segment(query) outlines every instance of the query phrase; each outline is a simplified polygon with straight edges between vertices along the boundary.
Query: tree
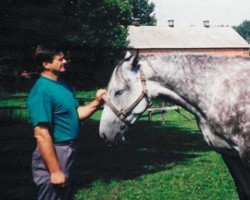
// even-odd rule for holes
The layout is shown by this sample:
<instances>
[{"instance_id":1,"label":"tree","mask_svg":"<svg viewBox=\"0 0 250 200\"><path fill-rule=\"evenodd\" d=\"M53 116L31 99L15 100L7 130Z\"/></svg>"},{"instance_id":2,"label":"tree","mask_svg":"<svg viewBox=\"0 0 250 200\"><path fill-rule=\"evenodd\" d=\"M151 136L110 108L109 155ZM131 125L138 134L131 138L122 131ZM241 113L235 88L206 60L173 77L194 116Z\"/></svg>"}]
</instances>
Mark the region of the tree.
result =
<instances>
[{"instance_id":1,"label":"tree","mask_svg":"<svg viewBox=\"0 0 250 200\"><path fill-rule=\"evenodd\" d=\"M129 24L132 17L131 6L127 0L42 0L23 0L19 1L9 0L2 3L0 9L0 30L1 28L0 37L0 71L5 72L5 75L1 74L0 81L9 82L8 78L15 76L18 81L19 75L22 70L26 69L34 71L33 55L35 47L40 43L52 43L54 42L64 44L65 48L70 50L73 61L69 70L69 79L74 80L87 81L81 80L86 68L88 77L94 78L93 71L96 73L96 68L107 65L113 61L114 57L120 48L124 48L127 44L126 38L127 34L126 26Z\"/></svg>"},{"instance_id":2,"label":"tree","mask_svg":"<svg viewBox=\"0 0 250 200\"><path fill-rule=\"evenodd\" d=\"M148 0L129 0L129 2L132 6L133 19L134 18L138 18L140 19L140 23L144 25L156 25L156 21L155 17L153 13L154 12L155 4L151 2L150 4Z\"/></svg>"},{"instance_id":3,"label":"tree","mask_svg":"<svg viewBox=\"0 0 250 200\"><path fill-rule=\"evenodd\" d=\"M111 66L112 66L116 57L120 54L120 49L127 47L127 30L126 26L129 24L132 17L131 6L127 0L79 0L75 1L66 1L64 7L64 11L69 19L71 19L69 30L66 36L66 40L69 42L71 51L72 62L68 79L71 80L78 80L77 86L83 83L86 87L87 81L91 84L97 84L106 85L109 76L112 70ZM77 79L72 77L78 77Z\"/></svg>"},{"instance_id":4,"label":"tree","mask_svg":"<svg viewBox=\"0 0 250 200\"><path fill-rule=\"evenodd\" d=\"M121 52L127 45L127 26L130 24L133 17L140 17L143 24L155 24L154 16L149 15L153 12L154 5L146 0L132 1L134 0L22 0L18 1L10 0L6 0L1 3L0 10L0 71L6 74L0 74L0 82L4 81L8 83L8 76L12 81L14 76L20 82L19 75L22 70L34 71L33 54L36 46L40 43L59 43L69 50L72 61L68 70L67 80L77 81L85 86L88 81L90 84L103 83L103 79L107 82L109 74L107 70L111 71L114 62ZM100 74L104 74L107 76L100 78ZM15 84L21 87L22 84Z\"/></svg>"},{"instance_id":5,"label":"tree","mask_svg":"<svg viewBox=\"0 0 250 200\"><path fill-rule=\"evenodd\" d=\"M87 49L87 48L94 49L98 51L105 49L117 49L125 47L127 45L126 40L127 32L125 27L129 24L129 21L131 17L131 7L127 1L121 0L94 0L82 0L72 1L66 1L66 4L64 6L64 11L70 21L67 34L65 34L66 39L72 46L76 46L81 47ZM106 54L106 51L101 54Z\"/></svg>"},{"instance_id":6,"label":"tree","mask_svg":"<svg viewBox=\"0 0 250 200\"><path fill-rule=\"evenodd\" d=\"M250 43L250 21L248 20L243 21L240 25L239 25L235 27L234 27L237 32L249 43Z\"/></svg>"}]
</instances>

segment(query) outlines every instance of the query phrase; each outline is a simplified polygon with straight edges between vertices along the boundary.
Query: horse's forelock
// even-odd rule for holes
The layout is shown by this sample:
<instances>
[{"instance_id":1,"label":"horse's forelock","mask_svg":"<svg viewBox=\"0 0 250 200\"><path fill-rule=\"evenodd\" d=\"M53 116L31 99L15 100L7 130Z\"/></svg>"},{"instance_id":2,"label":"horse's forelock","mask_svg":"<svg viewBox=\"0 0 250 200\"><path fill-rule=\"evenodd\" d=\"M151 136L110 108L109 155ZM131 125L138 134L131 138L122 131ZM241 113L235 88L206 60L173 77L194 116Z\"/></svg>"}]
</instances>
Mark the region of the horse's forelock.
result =
<instances>
[{"instance_id":1,"label":"horse's forelock","mask_svg":"<svg viewBox=\"0 0 250 200\"><path fill-rule=\"evenodd\" d=\"M112 76L111 80L112 80L114 81L111 81L110 82L108 86L109 89L112 83L113 85L115 80L115 84L121 83L122 82L126 83L122 67L122 64L118 65L117 65L112 75Z\"/></svg>"},{"instance_id":2,"label":"horse's forelock","mask_svg":"<svg viewBox=\"0 0 250 200\"><path fill-rule=\"evenodd\" d=\"M132 64L128 67L124 67L123 63L124 64L126 62L127 62L125 58L124 60L120 61L118 65L116 67L114 71L113 75L112 75L115 80L116 83L120 83L125 84L125 87L128 87L128 83L126 77L128 70L130 70L131 69L132 71Z\"/></svg>"}]
</instances>

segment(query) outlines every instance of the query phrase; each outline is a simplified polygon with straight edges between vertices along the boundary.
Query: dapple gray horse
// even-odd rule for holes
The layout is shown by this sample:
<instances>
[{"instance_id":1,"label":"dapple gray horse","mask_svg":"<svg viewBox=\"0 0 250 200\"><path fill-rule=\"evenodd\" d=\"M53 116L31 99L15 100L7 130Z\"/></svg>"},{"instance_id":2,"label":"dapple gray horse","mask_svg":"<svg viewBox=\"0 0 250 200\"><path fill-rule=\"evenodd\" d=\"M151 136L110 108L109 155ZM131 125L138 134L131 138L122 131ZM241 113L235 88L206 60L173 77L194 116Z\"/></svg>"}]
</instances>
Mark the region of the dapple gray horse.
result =
<instances>
[{"instance_id":1,"label":"dapple gray horse","mask_svg":"<svg viewBox=\"0 0 250 200\"><path fill-rule=\"evenodd\" d=\"M240 199L250 199L250 91L250 59L238 58L216 57L201 55L138 55L138 53L131 53L127 52L126 56L118 65L115 69L111 78L108 88L108 93L105 98L106 104L102 114L99 131L101 137L105 139L107 143L115 143L124 139L124 134L131 123L132 125L147 108L151 99L162 96L193 113L196 117L198 125L208 145L221 154L235 182Z\"/></svg>"}]
</instances>

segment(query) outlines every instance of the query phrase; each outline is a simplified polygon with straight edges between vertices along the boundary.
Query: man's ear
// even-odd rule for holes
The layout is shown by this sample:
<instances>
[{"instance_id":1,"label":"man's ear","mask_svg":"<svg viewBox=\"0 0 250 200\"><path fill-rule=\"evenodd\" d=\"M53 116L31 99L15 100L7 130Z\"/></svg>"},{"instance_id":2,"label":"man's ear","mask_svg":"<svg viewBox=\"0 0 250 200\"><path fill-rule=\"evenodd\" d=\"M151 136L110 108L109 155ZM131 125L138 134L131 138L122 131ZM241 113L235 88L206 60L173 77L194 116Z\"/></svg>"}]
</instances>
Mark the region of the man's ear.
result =
<instances>
[{"instance_id":1,"label":"man's ear","mask_svg":"<svg viewBox=\"0 0 250 200\"><path fill-rule=\"evenodd\" d=\"M51 63L47 62L43 62L42 65L45 70L49 69L49 64Z\"/></svg>"}]
</instances>

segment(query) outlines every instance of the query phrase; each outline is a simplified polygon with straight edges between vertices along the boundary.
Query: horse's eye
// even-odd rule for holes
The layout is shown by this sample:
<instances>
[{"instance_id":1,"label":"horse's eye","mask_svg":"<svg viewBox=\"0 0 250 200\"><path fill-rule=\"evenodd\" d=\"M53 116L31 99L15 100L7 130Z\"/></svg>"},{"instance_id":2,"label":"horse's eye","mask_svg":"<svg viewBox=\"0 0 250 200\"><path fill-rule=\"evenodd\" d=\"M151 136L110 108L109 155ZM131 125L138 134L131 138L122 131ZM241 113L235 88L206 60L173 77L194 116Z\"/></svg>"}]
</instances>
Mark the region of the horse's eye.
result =
<instances>
[{"instance_id":1,"label":"horse's eye","mask_svg":"<svg viewBox=\"0 0 250 200\"><path fill-rule=\"evenodd\" d=\"M124 91L125 90L119 90L115 92L115 96L121 95Z\"/></svg>"}]
</instances>

